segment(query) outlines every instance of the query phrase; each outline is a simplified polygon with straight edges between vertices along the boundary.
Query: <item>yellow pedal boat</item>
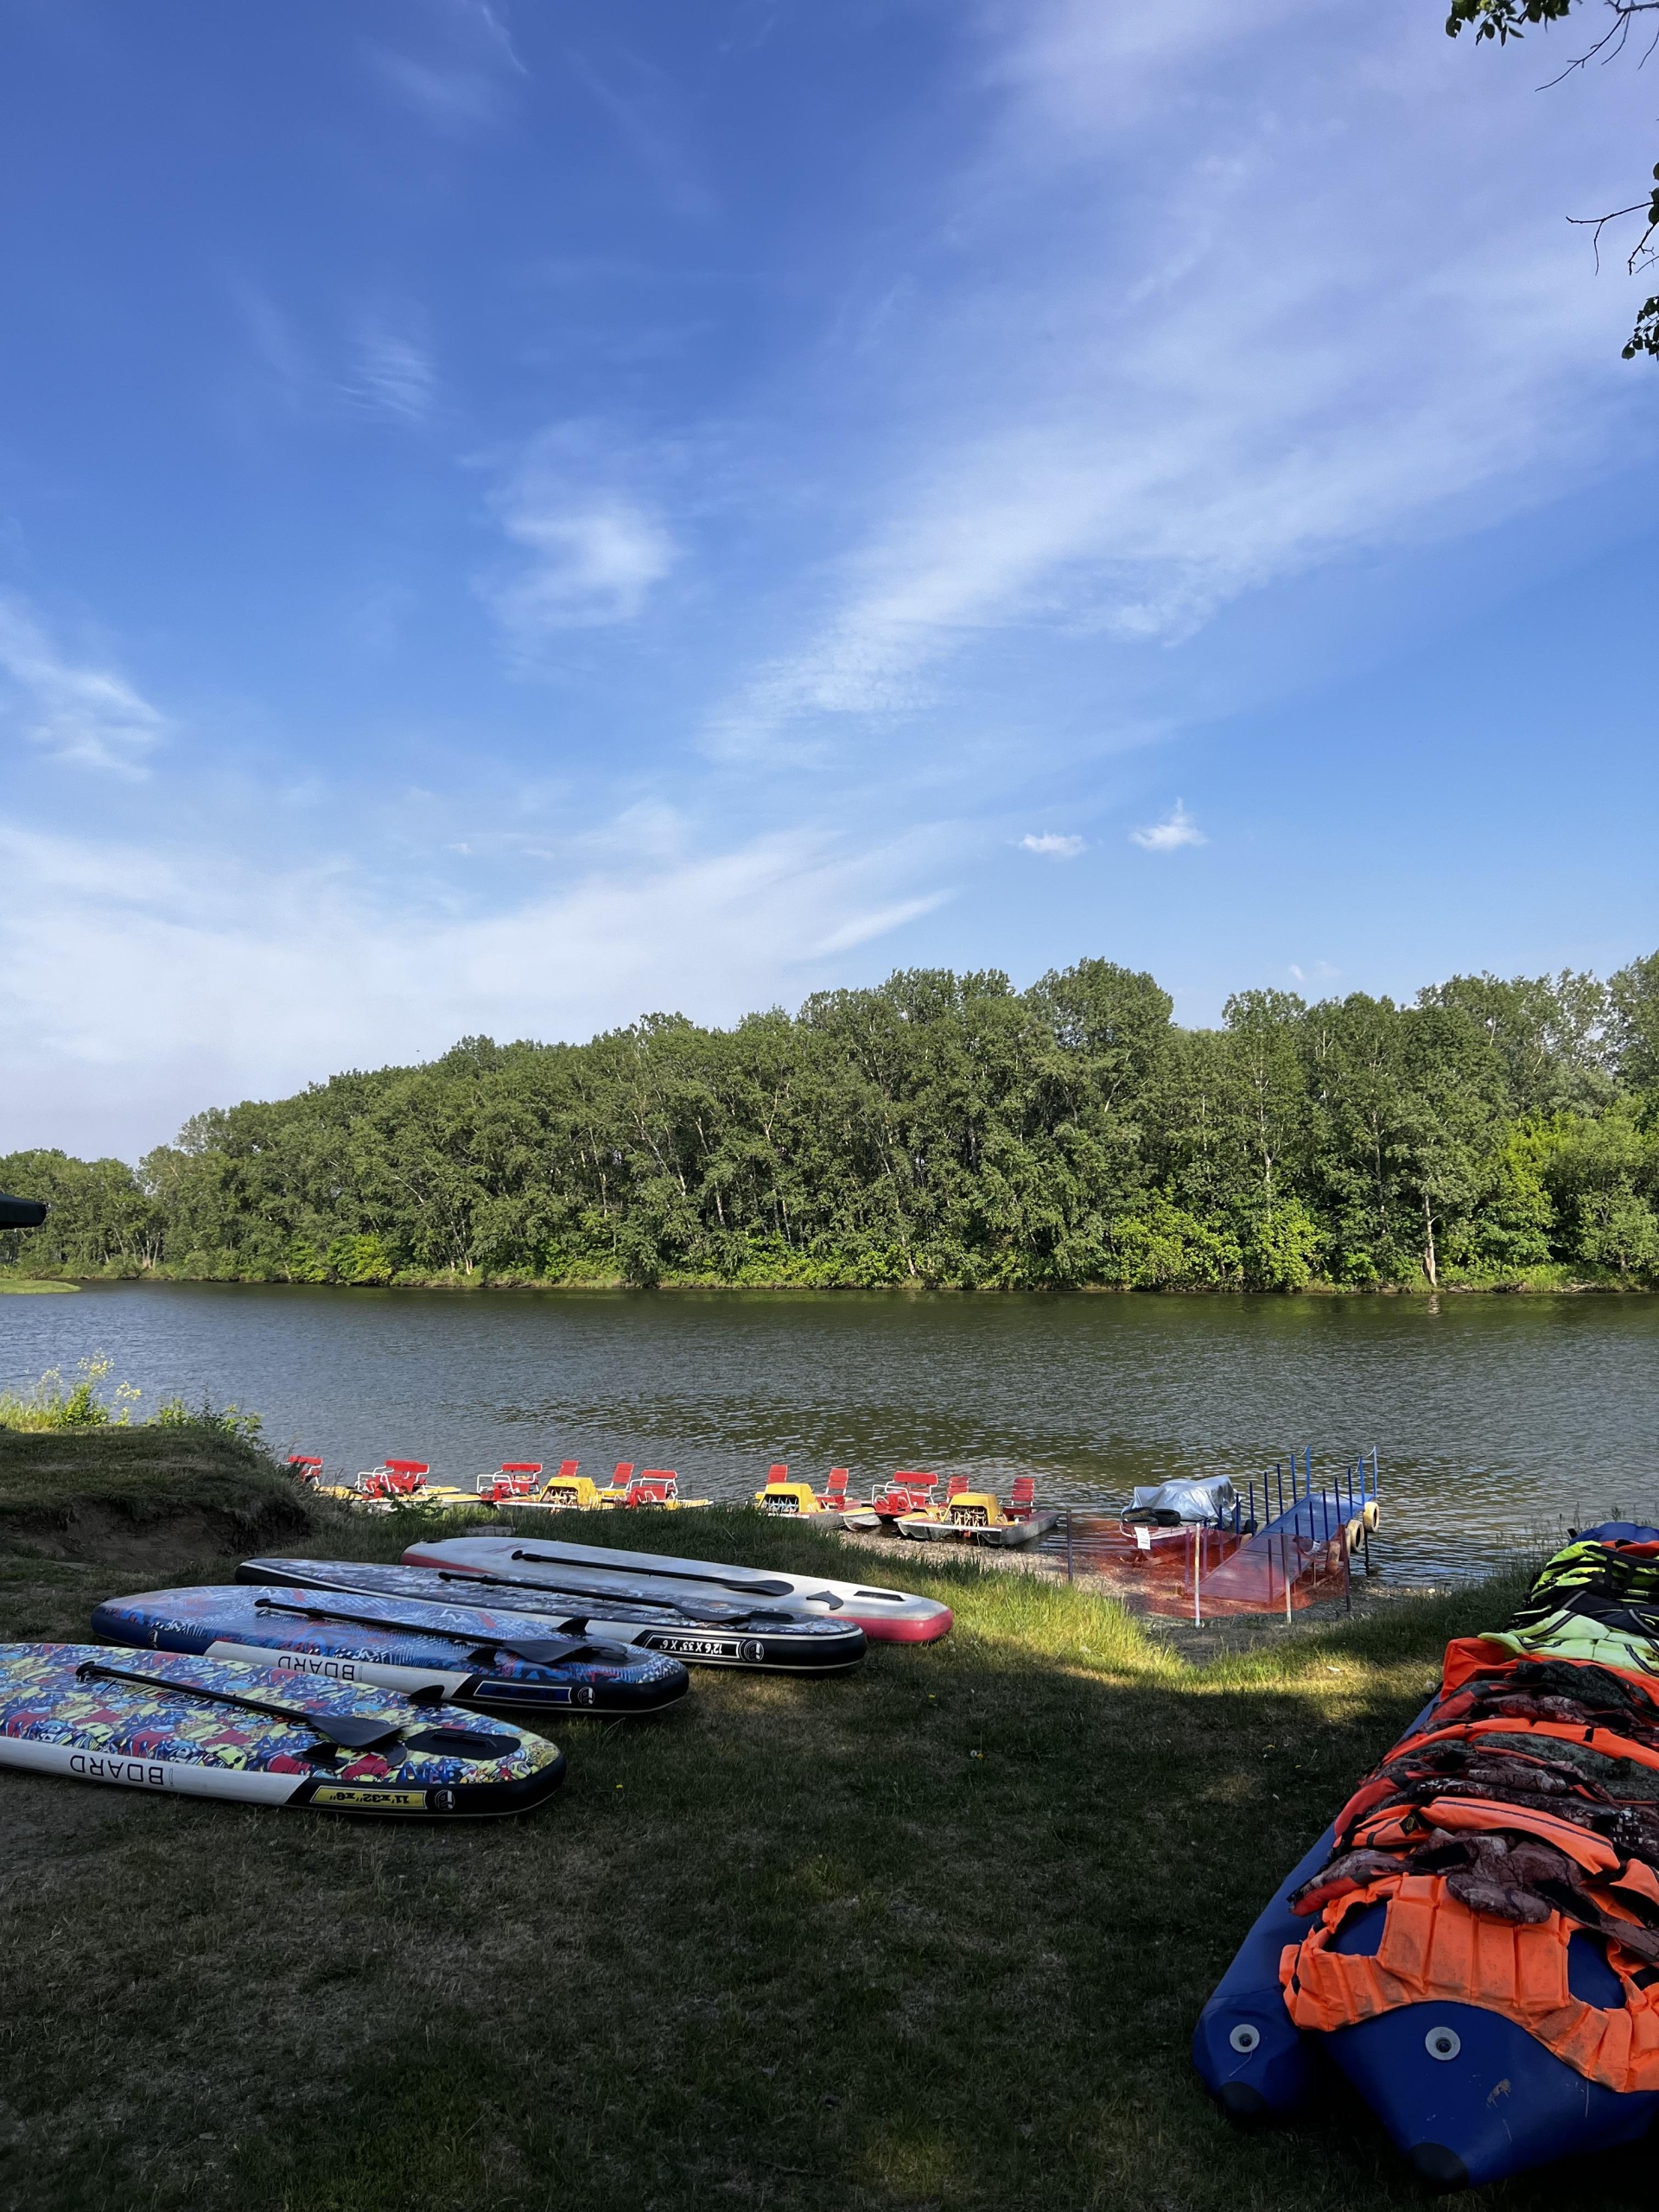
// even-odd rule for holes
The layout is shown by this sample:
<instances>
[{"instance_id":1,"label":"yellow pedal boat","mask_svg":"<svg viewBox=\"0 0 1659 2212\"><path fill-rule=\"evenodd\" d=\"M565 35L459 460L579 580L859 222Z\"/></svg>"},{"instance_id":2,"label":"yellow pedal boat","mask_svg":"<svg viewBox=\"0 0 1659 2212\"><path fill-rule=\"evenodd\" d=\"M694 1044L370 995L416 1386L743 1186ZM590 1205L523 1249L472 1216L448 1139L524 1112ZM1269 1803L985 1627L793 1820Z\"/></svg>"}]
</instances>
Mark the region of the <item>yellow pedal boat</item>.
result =
<instances>
[{"instance_id":1,"label":"yellow pedal boat","mask_svg":"<svg viewBox=\"0 0 1659 2212\"><path fill-rule=\"evenodd\" d=\"M790 1480L786 1464L770 1467L766 1484L754 1494L754 1503L766 1514L780 1517L815 1517L830 1520L842 1528L874 1528L879 1524L874 1508L850 1501L847 1495L848 1469L831 1468L824 1493L815 1493L808 1482Z\"/></svg>"}]
</instances>

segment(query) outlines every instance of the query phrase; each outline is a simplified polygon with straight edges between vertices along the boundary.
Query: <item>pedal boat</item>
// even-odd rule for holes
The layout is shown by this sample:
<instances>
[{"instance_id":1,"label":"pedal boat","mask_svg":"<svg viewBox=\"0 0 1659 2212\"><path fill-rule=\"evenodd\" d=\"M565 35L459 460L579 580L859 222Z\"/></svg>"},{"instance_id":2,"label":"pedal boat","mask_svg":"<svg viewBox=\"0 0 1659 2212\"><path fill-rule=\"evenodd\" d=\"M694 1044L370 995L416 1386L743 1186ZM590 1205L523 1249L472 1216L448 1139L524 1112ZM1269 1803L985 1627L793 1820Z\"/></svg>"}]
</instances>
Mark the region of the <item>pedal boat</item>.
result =
<instances>
[{"instance_id":1,"label":"pedal boat","mask_svg":"<svg viewBox=\"0 0 1659 2212\"><path fill-rule=\"evenodd\" d=\"M429 1463L388 1458L378 1467L359 1473L354 1491L345 1492L347 1500L372 1511L385 1513L416 1505L447 1511L490 1515L495 1510L493 1501L453 1485L431 1482Z\"/></svg>"},{"instance_id":2,"label":"pedal boat","mask_svg":"<svg viewBox=\"0 0 1659 2212\"><path fill-rule=\"evenodd\" d=\"M849 1469L831 1468L824 1493L815 1493L808 1482L790 1480L786 1464L771 1466L766 1484L754 1494L754 1504L769 1516L784 1518L814 1518L842 1528L868 1529L880 1526L874 1510L848 1499Z\"/></svg>"},{"instance_id":3,"label":"pedal boat","mask_svg":"<svg viewBox=\"0 0 1659 2212\"><path fill-rule=\"evenodd\" d=\"M537 1487L536 1478L543 1474L543 1462L502 1462L494 1471L477 1477L475 1486L479 1497L492 1505L511 1503L532 1497Z\"/></svg>"},{"instance_id":4,"label":"pedal boat","mask_svg":"<svg viewBox=\"0 0 1659 2212\"><path fill-rule=\"evenodd\" d=\"M381 1512L391 1509L378 1498L366 1498L361 1486L367 1478L360 1474L353 1483L327 1481L323 1459L318 1455L291 1454L286 1463L293 1478L306 1489L309 1496L359 1510Z\"/></svg>"},{"instance_id":5,"label":"pedal boat","mask_svg":"<svg viewBox=\"0 0 1659 2212\"><path fill-rule=\"evenodd\" d=\"M505 1497L496 1491L497 1503L537 1511L660 1509L677 1510L709 1507L712 1500L683 1498L678 1495L677 1475L672 1470L646 1469L636 1474L634 1463L618 1463L608 1484L602 1488L579 1471L580 1462L568 1459L531 1495Z\"/></svg>"},{"instance_id":6,"label":"pedal boat","mask_svg":"<svg viewBox=\"0 0 1659 2212\"><path fill-rule=\"evenodd\" d=\"M992 1548L1024 1547L1033 1543L1058 1524L1058 1512L1036 1510L1033 1477L1017 1478L1014 1495L1007 1507L994 1492L969 1491L963 1478L953 1478L951 1489L942 1504L925 1507L898 1517L896 1525L900 1536L919 1541L965 1542Z\"/></svg>"},{"instance_id":7,"label":"pedal boat","mask_svg":"<svg viewBox=\"0 0 1659 2212\"><path fill-rule=\"evenodd\" d=\"M877 1491L869 1501L869 1510L884 1533L896 1533L897 1523L904 1516L925 1510L932 1505L939 1478L921 1471L897 1470L884 1491Z\"/></svg>"}]
</instances>

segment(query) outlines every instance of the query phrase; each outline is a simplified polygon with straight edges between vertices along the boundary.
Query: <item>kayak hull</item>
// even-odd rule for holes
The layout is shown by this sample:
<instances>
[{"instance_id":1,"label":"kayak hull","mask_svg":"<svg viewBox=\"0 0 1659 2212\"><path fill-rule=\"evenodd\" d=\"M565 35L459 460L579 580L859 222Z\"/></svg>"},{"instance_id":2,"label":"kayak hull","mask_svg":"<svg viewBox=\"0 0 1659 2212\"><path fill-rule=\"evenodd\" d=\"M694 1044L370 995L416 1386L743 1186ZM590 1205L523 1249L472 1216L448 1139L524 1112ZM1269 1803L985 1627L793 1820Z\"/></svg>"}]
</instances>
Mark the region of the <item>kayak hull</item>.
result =
<instances>
[{"instance_id":1,"label":"kayak hull","mask_svg":"<svg viewBox=\"0 0 1659 2212\"><path fill-rule=\"evenodd\" d=\"M1656 1696L1650 1664L1624 1669L1543 1649L1516 1661L1513 1627L1451 1644L1440 1688L1268 1902L1199 2018L1192 2046L1196 2069L1228 2115L1241 2123L1293 2117L1345 2077L1376 2115L1419 2182L1436 2191L1487 2186L1524 2171L1632 2144L1659 2121L1644 1958L1648 1928L1634 1910L1605 1919L1575 1874L1551 1875L1555 1843L1641 1895L1653 1884L1640 1808L1650 1800ZM1478 1835L1497 1863L1517 1870L1483 1886L1450 1852L1463 1835ZM1580 1539L1659 1548L1659 1530L1618 1523ZM1554 1780L1544 1814L1533 1776Z\"/></svg>"},{"instance_id":2,"label":"kayak hull","mask_svg":"<svg viewBox=\"0 0 1659 2212\"><path fill-rule=\"evenodd\" d=\"M948 1634L954 1622L950 1609L938 1601L895 1589L779 1570L760 1570L670 1554L616 1550L541 1538L489 1537L417 1542L405 1549L404 1563L459 1573L497 1576L505 1581L533 1584L538 1569L554 1567L662 1590L798 1606L804 1611L837 1618L854 1623L873 1641L927 1643Z\"/></svg>"},{"instance_id":3,"label":"kayak hull","mask_svg":"<svg viewBox=\"0 0 1659 2212\"><path fill-rule=\"evenodd\" d=\"M245 1805L296 1808L398 1819L487 1817L527 1810L543 1802L564 1779L563 1754L539 1736L481 1730L479 1716L443 1704L417 1706L388 1690L307 1679L223 1660L92 1644L21 1644L0 1650L0 1766L41 1775ZM386 1721L395 1736L370 1752L339 1749L306 1723L308 1714L328 1720ZM111 1668L143 1681L82 1679L86 1667ZM261 1713L221 1701L229 1695L283 1710Z\"/></svg>"},{"instance_id":4,"label":"kayak hull","mask_svg":"<svg viewBox=\"0 0 1659 2212\"><path fill-rule=\"evenodd\" d=\"M1579 2075L1515 2022L1473 2005L1439 2002L1408 2005L1324 2038L1335 2062L1376 2114L1418 2179L1436 2190L1484 2186L1537 2165L1606 2152L1646 2135L1659 2108L1659 2094L1621 2094Z\"/></svg>"}]
</instances>

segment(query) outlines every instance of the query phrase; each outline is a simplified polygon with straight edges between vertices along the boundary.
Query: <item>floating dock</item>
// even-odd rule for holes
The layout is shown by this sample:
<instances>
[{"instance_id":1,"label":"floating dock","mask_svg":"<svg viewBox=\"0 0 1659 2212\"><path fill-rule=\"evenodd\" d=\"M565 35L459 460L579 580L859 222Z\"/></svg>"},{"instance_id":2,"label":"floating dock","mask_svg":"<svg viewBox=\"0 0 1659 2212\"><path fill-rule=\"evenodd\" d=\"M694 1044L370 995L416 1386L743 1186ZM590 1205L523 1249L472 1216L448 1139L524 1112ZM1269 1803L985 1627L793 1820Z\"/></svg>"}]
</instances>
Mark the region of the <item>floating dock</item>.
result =
<instances>
[{"instance_id":1,"label":"floating dock","mask_svg":"<svg viewBox=\"0 0 1659 2212\"><path fill-rule=\"evenodd\" d=\"M1306 1446L1236 1484L1234 1507L1218 1523L1125 1526L1118 1516L1071 1509L1046 1549L1065 1551L1069 1574L1086 1573L1135 1610L1195 1622L1237 1615L1283 1612L1287 1618L1313 1604L1350 1598L1356 1557L1370 1573L1370 1541L1378 1520L1378 1454L1375 1446L1331 1473L1316 1475L1311 1446Z\"/></svg>"}]
</instances>

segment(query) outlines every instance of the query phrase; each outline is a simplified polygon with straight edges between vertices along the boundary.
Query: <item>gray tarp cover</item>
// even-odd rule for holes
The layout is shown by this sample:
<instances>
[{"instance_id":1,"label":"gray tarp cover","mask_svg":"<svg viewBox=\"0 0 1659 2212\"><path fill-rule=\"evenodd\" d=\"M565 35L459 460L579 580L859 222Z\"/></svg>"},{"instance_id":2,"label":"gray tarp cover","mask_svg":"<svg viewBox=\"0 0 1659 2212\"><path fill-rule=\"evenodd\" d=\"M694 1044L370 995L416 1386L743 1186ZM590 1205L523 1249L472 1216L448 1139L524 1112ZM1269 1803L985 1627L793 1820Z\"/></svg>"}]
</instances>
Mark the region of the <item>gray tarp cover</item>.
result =
<instances>
[{"instance_id":1,"label":"gray tarp cover","mask_svg":"<svg viewBox=\"0 0 1659 2212\"><path fill-rule=\"evenodd\" d=\"M1156 1486L1135 1488L1130 1510L1173 1510L1185 1522L1217 1522L1224 1513L1230 1514L1236 1496L1230 1478L1224 1474L1209 1478L1170 1481Z\"/></svg>"}]
</instances>

